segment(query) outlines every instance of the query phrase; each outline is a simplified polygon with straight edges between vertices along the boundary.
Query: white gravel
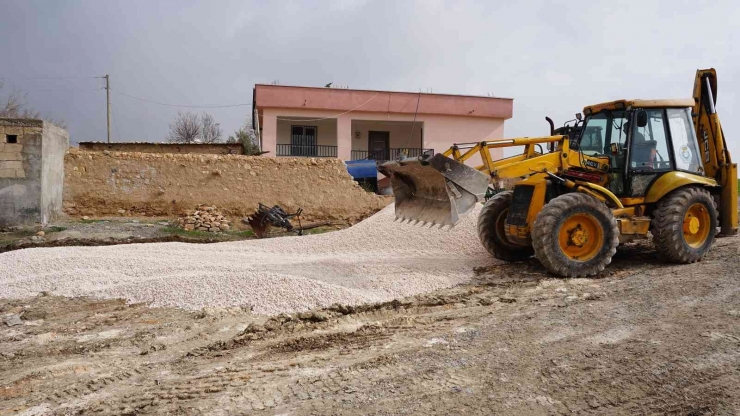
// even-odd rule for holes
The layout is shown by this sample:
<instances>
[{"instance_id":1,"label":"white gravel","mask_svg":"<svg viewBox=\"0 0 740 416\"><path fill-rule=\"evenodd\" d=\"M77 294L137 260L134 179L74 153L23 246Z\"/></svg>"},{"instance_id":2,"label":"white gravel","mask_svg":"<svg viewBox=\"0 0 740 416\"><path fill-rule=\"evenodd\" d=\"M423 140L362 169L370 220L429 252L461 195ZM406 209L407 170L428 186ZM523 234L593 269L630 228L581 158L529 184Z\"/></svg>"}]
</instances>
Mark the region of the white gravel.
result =
<instances>
[{"instance_id":1,"label":"white gravel","mask_svg":"<svg viewBox=\"0 0 740 416\"><path fill-rule=\"evenodd\" d=\"M253 305L255 313L264 314L299 311L335 303L354 304L389 300L456 285L470 279L476 266L489 265L496 261L481 247L475 227L479 206L452 230L393 223L393 205L351 228L325 234L212 244L164 243L93 247L38 248L13 251L0 255L0 298L21 298L33 296L43 291L65 296L85 295L103 298L124 298L131 302L145 302L155 306L172 306L191 309Z\"/></svg>"}]
</instances>

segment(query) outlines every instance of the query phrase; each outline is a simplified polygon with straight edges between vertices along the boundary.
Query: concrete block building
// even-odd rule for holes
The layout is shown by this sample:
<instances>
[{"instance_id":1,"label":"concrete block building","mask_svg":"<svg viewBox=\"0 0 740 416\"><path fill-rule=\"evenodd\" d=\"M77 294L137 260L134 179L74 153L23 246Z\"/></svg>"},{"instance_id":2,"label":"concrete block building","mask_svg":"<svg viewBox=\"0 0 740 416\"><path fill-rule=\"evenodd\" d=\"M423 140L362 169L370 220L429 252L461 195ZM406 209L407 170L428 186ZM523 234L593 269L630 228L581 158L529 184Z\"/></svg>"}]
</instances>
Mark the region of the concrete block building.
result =
<instances>
[{"instance_id":1,"label":"concrete block building","mask_svg":"<svg viewBox=\"0 0 740 416\"><path fill-rule=\"evenodd\" d=\"M0 226L5 227L14 225L39 223L44 224L57 218L62 213L62 194L64 179L64 156L69 146L69 135L65 130L43 120L0 118Z\"/></svg>"},{"instance_id":2,"label":"concrete block building","mask_svg":"<svg viewBox=\"0 0 740 416\"><path fill-rule=\"evenodd\" d=\"M401 154L411 158L426 153L444 152L454 143L476 142L503 138L505 120L512 117L513 100L505 98L461 95L324 88L257 84L253 91L254 125L259 127L262 150L270 152L265 156L304 157L332 157L347 161L364 159L393 160ZM496 158L502 157L502 149L494 149L492 155Z\"/></svg>"}]
</instances>

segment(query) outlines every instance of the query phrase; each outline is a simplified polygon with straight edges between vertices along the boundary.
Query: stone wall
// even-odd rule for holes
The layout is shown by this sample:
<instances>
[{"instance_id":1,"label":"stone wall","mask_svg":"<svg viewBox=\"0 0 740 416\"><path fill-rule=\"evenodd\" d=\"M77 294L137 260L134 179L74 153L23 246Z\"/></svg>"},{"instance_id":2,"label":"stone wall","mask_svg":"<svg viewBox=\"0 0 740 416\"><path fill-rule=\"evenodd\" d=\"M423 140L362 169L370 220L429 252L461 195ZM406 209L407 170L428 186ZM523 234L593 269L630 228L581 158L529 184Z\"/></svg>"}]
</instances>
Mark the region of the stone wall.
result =
<instances>
[{"instance_id":1,"label":"stone wall","mask_svg":"<svg viewBox=\"0 0 740 416\"><path fill-rule=\"evenodd\" d=\"M82 142L78 144L80 150L91 151L106 151L157 153L176 153L199 154L217 154L221 155L232 154L239 155L244 154L244 149L241 143L220 143L202 144L192 143L188 144L178 143L158 143L138 142L116 143L90 142Z\"/></svg>"},{"instance_id":2,"label":"stone wall","mask_svg":"<svg viewBox=\"0 0 740 416\"><path fill-rule=\"evenodd\" d=\"M0 118L0 226L4 226L33 223L44 223L56 219L62 212L63 158L68 146L69 136L65 130L43 121L34 119L18 119Z\"/></svg>"},{"instance_id":3,"label":"stone wall","mask_svg":"<svg viewBox=\"0 0 740 416\"><path fill-rule=\"evenodd\" d=\"M65 212L74 216L144 215L149 216L166 216L179 215L201 204L214 205L226 214L236 218L254 213L259 201L268 205L278 204L290 212L302 206L308 219L340 219L353 221L371 214L390 203L391 199L366 192L353 181L343 162L337 159L271 158L235 155L153 154L134 152L88 152L71 148L65 159L65 179L64 200Z\"/></svg>"}]
</instances>

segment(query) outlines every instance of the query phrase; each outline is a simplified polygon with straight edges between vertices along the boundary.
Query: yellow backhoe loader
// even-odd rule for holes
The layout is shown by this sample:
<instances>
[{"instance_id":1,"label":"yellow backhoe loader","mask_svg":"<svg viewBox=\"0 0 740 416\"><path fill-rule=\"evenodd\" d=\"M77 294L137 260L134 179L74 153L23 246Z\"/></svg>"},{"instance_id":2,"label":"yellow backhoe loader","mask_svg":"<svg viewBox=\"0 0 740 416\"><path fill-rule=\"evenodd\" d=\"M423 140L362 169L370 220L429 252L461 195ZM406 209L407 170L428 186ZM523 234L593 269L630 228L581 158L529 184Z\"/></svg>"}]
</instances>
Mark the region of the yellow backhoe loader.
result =
<instances>
[{"instance_id":1,"label":"yellow backhoe loader","mask_svg":"<svg viewBox=\"0 0 740 416\"><path fill-rule=\"evenodd\" d=\"M403 220L453 226L487 196L492 195L479 212L478 233L482 244L494 257L508 261L522 260L533 255L553 274L569 277L589 276L599 273L610 263L619 243L652 236L658 254L671 262L690 263L701 260L711 246L717 234L734 235L738 229L737 165L732 163L715 107L717 94L716 70L697 70L692 98L664 100L620 100L584 107L582 124L575 135L553 135L537 138L519 138L455 145L441 154L378 164L378 170L390 177L395 197L396 216ZM492 160L490 149L523 146L523 154L498 160ZM480 154L483 164L472 168L463 163L475 154ZM516 180L512 190L497 189L504 179Z\"/></svg>"}]
</instances>

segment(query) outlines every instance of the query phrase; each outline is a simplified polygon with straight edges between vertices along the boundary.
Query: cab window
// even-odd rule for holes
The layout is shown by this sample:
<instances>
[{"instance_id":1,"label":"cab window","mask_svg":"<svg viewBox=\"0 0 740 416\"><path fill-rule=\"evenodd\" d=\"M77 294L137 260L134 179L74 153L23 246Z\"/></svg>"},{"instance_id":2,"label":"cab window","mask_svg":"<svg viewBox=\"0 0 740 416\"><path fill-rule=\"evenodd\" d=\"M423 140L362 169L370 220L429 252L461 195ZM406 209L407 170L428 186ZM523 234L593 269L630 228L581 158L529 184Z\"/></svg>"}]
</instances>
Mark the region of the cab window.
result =
<instances>
[{"instance_id":1,"label":"cab window","mask_svg":"<svg viewBox=\"0 0 740 416\"><path fill-rule=\"evenodd\" d=\"M632 170L639 171L655 171L670 170L671 166L664 112L661 108L645 110L647 114L647 125L643 127L634 126L631 139L630 158L630 166Z\"/></svg>"},{"instance_id":2,"label":"cab window","mask_svg":"<svg viewBox=\"0 0 740 416\"><path fill-rule=\"evenodd\" d=\"M593 116L588 119L580 135L578 146L579 150L590 155L601 153L603 153L603 144L605 135L607 128L608 119L607 114L602 113Z\"/></svg>"},{"instance_id":3,"label":"cab window","mask_svg":"<svg viewBox=\"0 0 740 416\"><path fill-rule=\"evenodd\" d=\"M703 169L699 155L698 145L690 116L689 109L667 109L668 120L672 141L675 161L677 169L695 173L700 173Z\"/></svg>"},{"instance_id":4,"label":"cab window","mask_svg":"<svg viewBox=\"0 0 740 416\"><path fill-rule=\"evenodd\" d=\"M604 111L588 118L581 134L578 148L583 152L590 155L598 154L611 155L613 159L612 162L612 167L616 167L620 164L615 162L614 158L623 153L624 145L626 141L627 133L623 130L627 120L626 112L622 111ZM610 146L613 144L617 146Z\"/></svg>"}]
</instances>

